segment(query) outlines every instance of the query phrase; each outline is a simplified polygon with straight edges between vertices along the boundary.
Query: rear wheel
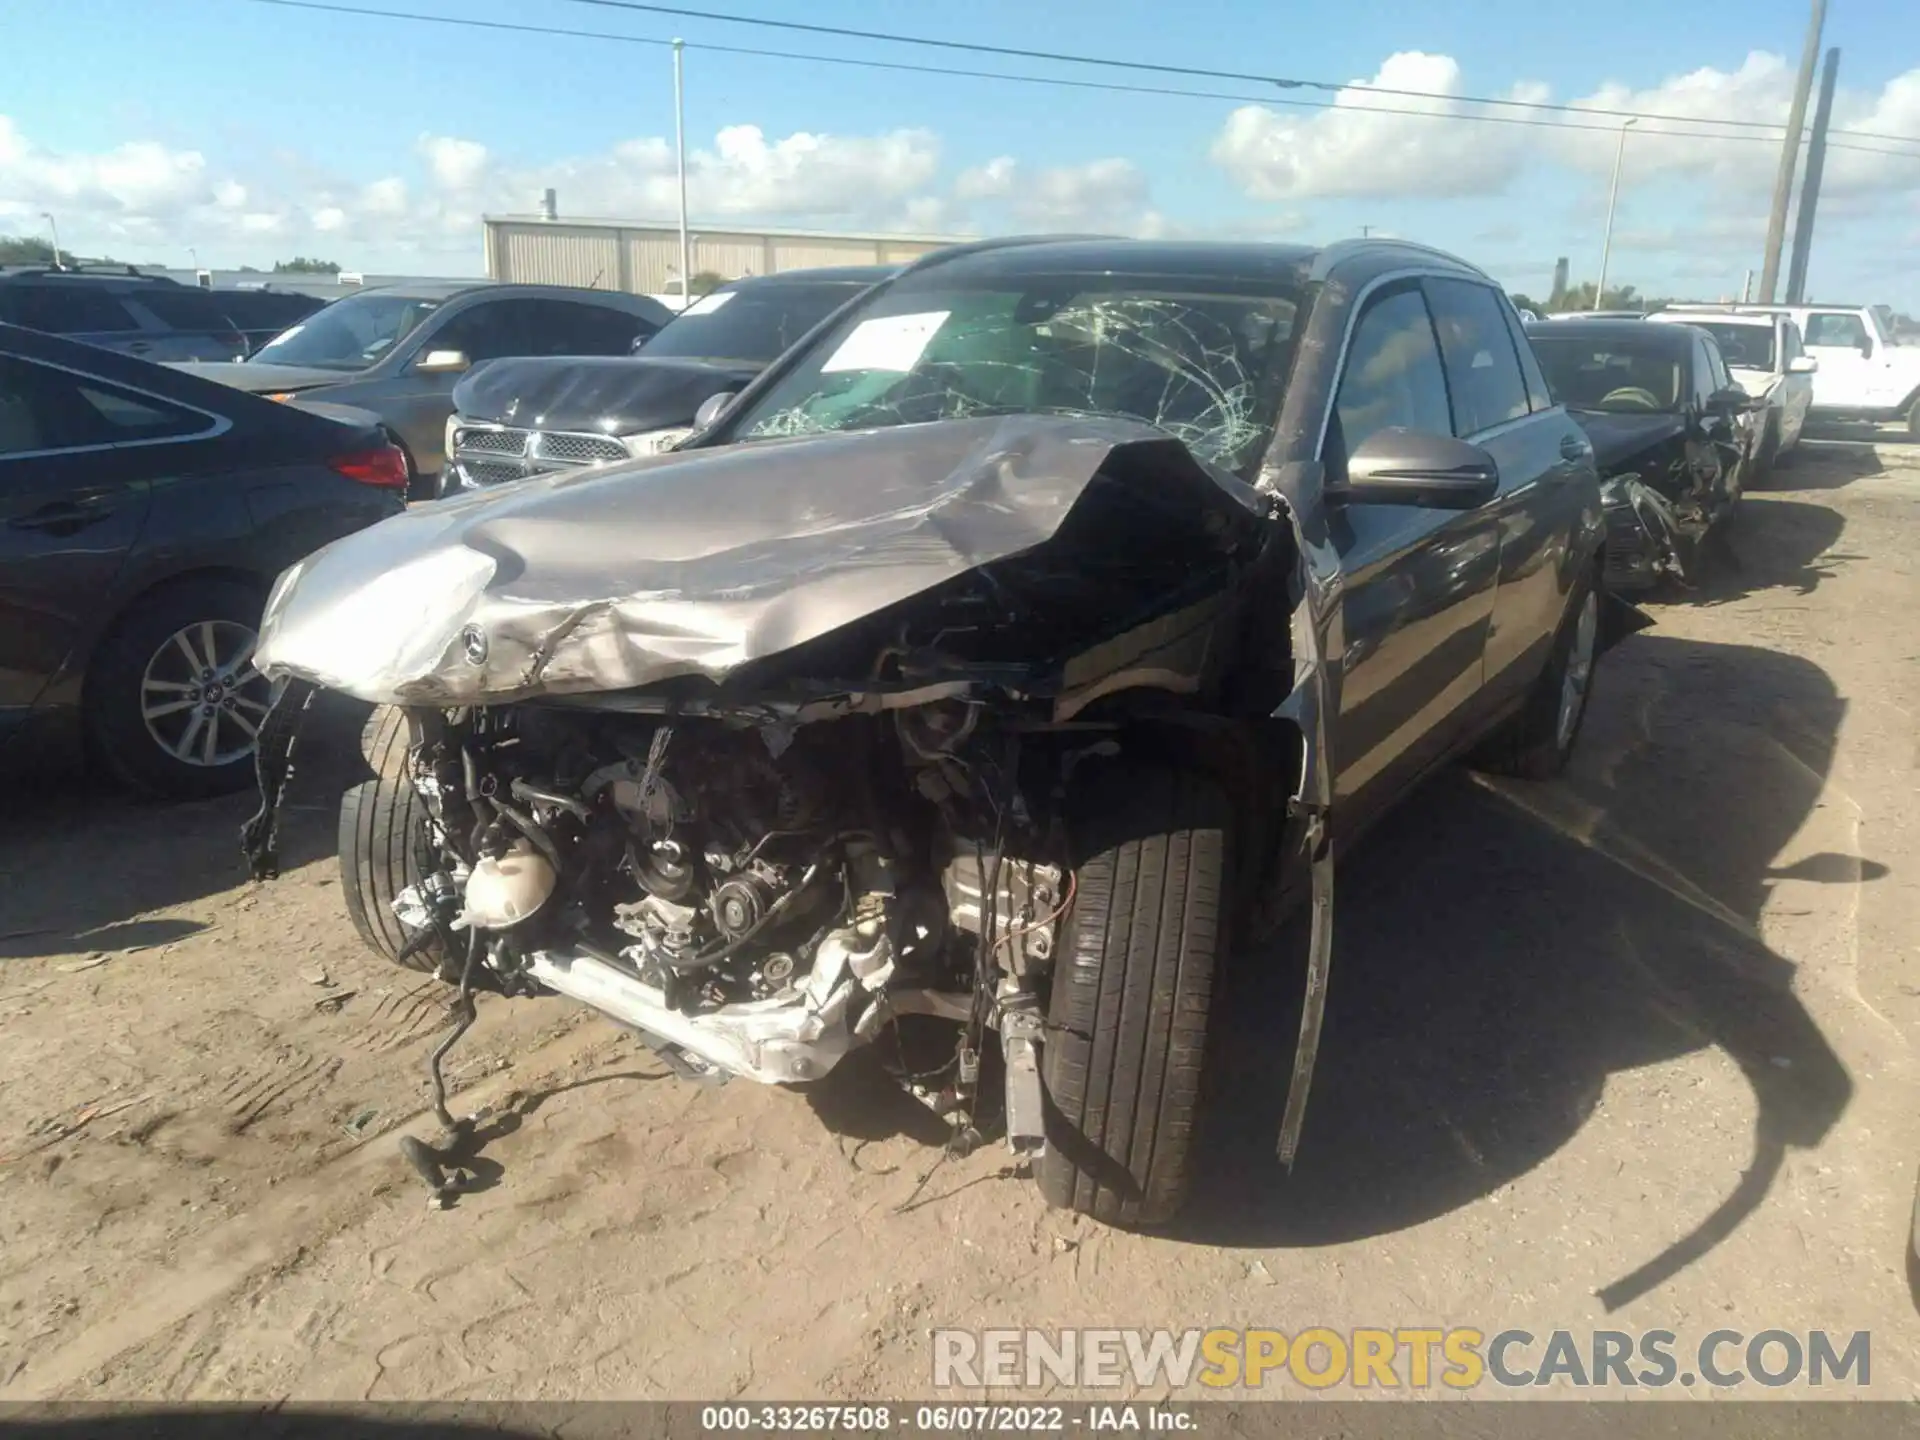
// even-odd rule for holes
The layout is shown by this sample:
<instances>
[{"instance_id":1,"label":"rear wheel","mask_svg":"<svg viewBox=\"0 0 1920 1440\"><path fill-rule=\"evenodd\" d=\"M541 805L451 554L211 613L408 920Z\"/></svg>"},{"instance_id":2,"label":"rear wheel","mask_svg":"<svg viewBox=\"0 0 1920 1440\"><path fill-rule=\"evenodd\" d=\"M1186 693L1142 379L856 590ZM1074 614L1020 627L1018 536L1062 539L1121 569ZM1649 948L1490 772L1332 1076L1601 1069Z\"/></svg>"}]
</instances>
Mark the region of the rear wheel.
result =
<instances>
[{"instance_id":1,"label":"rear wheel","mask_svg":"<svg viewBox=\"0 0 1920 1440\"><path fill-rule=\"evenodd\" d=\"M143 598L102 644L91 665L87 685L87 722L95 753L121 780L148 793L173 798L203 798L240 789L252 781L255 736L269 706L271 686L251 665L262 600L244 583L210 578L172 584Z\"/></svg>"},{"instance_id":2,"label":"rear wheel","mask_svg":"<svg viewBox=\"0 0 1920 1440\"><path fill-rule=\"evenodd\" d=\"M1211 779L1190 770L1102 766L1098 785L1080 784L1069 802L1069 826L1075 853L1075 894L1052 984L1043 1073L1048 1101L1048 1145L1037 1165L1037 1180L1047 1202L1120 1225L1155 1225L1171 1219L1186 1198L1214 971L1224 943L1231 810L1224 792Z\"/></svg>"},{"instance_id":3,"label":"rear wheel","mask_svg":"<svg viewBox=\"0 0 1920 1440\"><path fill-rule=\"evenodd\" d=\"M430 973L438 969L444 952L438 940L401 958L409 936L391 907L396 897L434 867L427 810L407 775L408 728L404 711L383 705L374 711L363 734L362 751L374 773L372 778L348 789L343 796L339 825L338 852L342 890L353 926L369 947L404 968Z\"/></svg>"},{"instance_id":4,"label":"rear wheel","mask_svg":"<svg viewBox=\"0 0 1920 1440\"><path fill-rule=\"evenodd\" d=\"M1550 779L1562 772L1569 761L1588 707L1598 650L1600 595L1590 570L1577 584L1547 663L1520 711L1487 741L1473 759L1480 769L1527 779Z\"/></svg>"}]
</instances>

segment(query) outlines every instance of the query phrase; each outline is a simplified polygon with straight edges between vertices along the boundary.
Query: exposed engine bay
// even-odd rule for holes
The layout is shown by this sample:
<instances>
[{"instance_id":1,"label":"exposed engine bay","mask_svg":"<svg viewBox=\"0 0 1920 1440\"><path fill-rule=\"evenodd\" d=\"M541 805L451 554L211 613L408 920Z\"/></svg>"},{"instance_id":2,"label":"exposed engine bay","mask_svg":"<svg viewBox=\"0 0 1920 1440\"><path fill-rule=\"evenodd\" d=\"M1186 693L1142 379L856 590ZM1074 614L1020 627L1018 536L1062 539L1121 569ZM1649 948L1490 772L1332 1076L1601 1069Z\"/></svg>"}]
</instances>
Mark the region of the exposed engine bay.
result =
<instances>
[{"instance_id":1,"label":"exposed engine bay","mask_svg":"<svg viewBox=\"0 0 1920 1440\"><path fill-rule=\"evenodd\" d=\"M949 1107L968 1099L985 1027L1039 1012L1039 990L1067 901L1062 837L1019 788L1019 736L982 733L977 706L949 701L796 727L652 718L578 707L526 705L459 716L417 711L413 783L428 805L441 864L395 906L423 943L438 941L448 963L475 964L475 982L511 994L553 988L623 1019L689 1072L718 1070L770 1083L814 1080L902 1013L935 1014L963 1022L958 1045L939 1077Z\"/></svg>"},{"instance_id":2,"label":"exposed engine bay","mask_svg":"<svg viewBox=\"0 0 1920 1440\"><path fill-rule=\"evenodd\" d=\"M685 1078L818 1081L860 1046L965 1138L996 1109L1015 1153L1051 1157L1041 1065L1059 962L1076 925L1074 806L1150 766L1200 773L1240 804L1232 859L1247 869L1245 903L1270 907L1282 872L1312 881L1315 915L1296 1075L1310 1076L1324 992L1331 883L1321 666L1292 516L1279 501L1201 463L1179 442L1125 421L1019 416L735 447L595 473L533 479L497 496L425 506L309 558L269 598L256 663L287 687L262 729L258 755L264 804L245 837L256 875L273 874L273 817L283 791L302 692L342 690L405 715L403 801L411 858L387 905L405 932L399 952L355 917L370 945L458 984L467 1024L474 990L570 996L633 1029ZM1307 1086L1291 1087L1281 1153L1297 1143ZM1005 1107L980 1104L998 1033ZM411 628L385 622L397 610L421 615Z\"/></svg>"}]
</instances>

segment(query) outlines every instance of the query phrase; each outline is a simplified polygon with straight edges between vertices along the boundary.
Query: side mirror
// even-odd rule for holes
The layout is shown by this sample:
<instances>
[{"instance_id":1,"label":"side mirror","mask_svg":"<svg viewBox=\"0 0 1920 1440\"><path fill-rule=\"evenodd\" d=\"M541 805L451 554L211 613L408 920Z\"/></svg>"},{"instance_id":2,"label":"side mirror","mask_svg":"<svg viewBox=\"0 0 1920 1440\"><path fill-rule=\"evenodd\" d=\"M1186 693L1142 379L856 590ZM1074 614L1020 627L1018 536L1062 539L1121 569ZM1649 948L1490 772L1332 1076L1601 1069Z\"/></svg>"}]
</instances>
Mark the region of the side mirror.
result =
<instances>
[{"instance_id":1,"label":"side mirror","mask_svg":"<svg viewBox=\"0 0 1920 1440\"><path fill-rule=\"evenodd\" d=\"M450 349L427 350L414 364L413 368L417 373L435 374L460 373L470 369L470 362L466 352Z\"/></svg>"},{"instance_id":2,"label":"side mirror","mask_svg":"<svg viewBox=\"0 0 1920 1440\"><path fill-rule=\"evenodd\" d=\"M1479 506L1496 495L1500 477L1493 457L1480 448L1453 437L1389 427L1370 436L1348 456L1346 480L1326 485L1324 495L1331 502L1347 504L1386 504L1464 510Z\"/></svg>"},{"instance_id":3,"label":"side mirror","mask_svg":"<svg viewBox=\"0 0 1920 1440\"><path fill-rule=\"evenodd\" d=\"M1706 402L1707 413L1719 416L1735 416L1757 408L1756 400L1742 389L1734 386L1711 393Z\"/></svg>"},{"instance_id":4,"label":"side mirror","mask_svg":"<svg viewBox=\"0 0 1920 1440\"><path fill-rule=\"evenodd\" d=\"M1787 371L1792 374L1813 374L1818 371L1819 363L1816 357L1803 355L1793 358L1788 362Z\"/></svg>"},{"instance_id":5,"label":"side mirror","mask_svg":"<svg viewBox=\"0 0 1920 1440\"><path fill-rule=\"evenodd\" d=\"M1864 357L1871 357L1874 352L1874 343L1872 337L1865 337L1860 340L1858 345L1859 353Z\"/></svg>"},{"instance_id":6,"label":"side mirror","mask_svg":"<svg viewBox=\"0 0 1920 1440\"><path fill-rule=\"evenodd\" d=\"M707 397L698 407L693 418L693 426L696 432L704 431L710 428L720 419L737 395L737 391L722 391Z\"/></svg>"}]
</instances>

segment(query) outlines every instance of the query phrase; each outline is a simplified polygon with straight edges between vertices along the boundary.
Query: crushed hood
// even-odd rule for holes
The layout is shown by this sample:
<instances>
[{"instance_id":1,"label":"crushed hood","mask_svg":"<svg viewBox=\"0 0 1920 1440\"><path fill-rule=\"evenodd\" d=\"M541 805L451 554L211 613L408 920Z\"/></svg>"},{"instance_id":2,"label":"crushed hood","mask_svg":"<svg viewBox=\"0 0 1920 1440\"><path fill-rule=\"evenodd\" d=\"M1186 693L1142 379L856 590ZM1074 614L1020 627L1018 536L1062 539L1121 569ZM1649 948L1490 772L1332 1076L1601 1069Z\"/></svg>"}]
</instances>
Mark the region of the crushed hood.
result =
<instances>
[{"instance_id":1,"label":"crushed hood","mask_svg":"<svg viewBox=\"0 0 1920 1440\"><path fill-rule=\"evenodd\" d=\"M688 674L718 679L744 664L790 649L980 567L1027 551L1051 538L1105 466L1148 466L1157 482L1186 491L1199 511L1265 516L1265 496L1197 460L1183 444L1146 425L1115 419L1021 416L954 421L700 449L598 469L559 473L414 509L327 546L281 576L267 605L255 662L271 679L297 678L378 703L448 706L641 687Z\"/></svg>"},{"instance_id":2,"label":"crushed hood","mask_svg":"<svg viewBox=\"0 0 1920 1440\"><path fill-rule=\"evenodd\" d=\"M546 357L496 360L477 368L458 382L452 400L459 417L531 429L621 435L690 424L701 403L715 393L740 389L760 371L755 365L662 357Z\"/></svg>"}]
</instances>

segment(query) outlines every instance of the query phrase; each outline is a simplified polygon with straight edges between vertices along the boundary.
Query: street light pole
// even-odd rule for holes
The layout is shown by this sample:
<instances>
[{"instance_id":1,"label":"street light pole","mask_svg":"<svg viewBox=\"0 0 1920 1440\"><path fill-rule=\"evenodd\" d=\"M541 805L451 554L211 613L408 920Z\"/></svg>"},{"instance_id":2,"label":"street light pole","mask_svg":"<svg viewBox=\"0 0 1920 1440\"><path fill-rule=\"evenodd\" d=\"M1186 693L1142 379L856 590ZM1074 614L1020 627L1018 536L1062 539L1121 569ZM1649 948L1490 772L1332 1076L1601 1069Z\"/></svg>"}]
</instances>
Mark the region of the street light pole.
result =
<instances>
[{"instance_id":1,"label":"street light pole","mask_svg":"<svg viewBox=\"0 0 1920 1440\"><path fill-rule=\"evenodd\" d=\"M1808 100L1811 94L1824 23L1827 0L1813 0L1810 21L1795 89L1790 106L1772 202L1760 283L1759 300L1763 305L1774 303L1799 151L1803 139L1803 127Z\"/></svg>"},{"instance_id":2,"label":"street light pole","mask_svg":"<svg viewBox=\"0 0 1920 1440\"><path fill-rule=\"evenodd\" d=\"M1628 129L1637 122L1635 118L1629 118L1622 124L1616 154L1616 161L1613 172L1603 242L1603 252L1592 310L1599 310L1603 306L1606 282L1610 259L1611 236L1613 228Z\"/></svg>"},{"instance_id":3,"label":"street light pole","mask_svg":"<svg viewBox=\"0 0 1920 1440\"><path fill-rule=\"evenodd\" d=\"M682 310L691 303L691 270L687 204L687 178L683 89L683 40L676 38L672 41L673 57L679 209L679 234Z\"/></svg>"},{"instance_id":4,"label":"street light pole","mask_svg":"<svg viewBox=\"0 0 1920 1440\"><path fill-rule=\"evenodd\" d=\"M53 266L56 270L61 268L61 250L56 221L52 213L48 212L42 212L42 218L47 220L51 231L53 250Z\"/></svg>"}]
</instances>

